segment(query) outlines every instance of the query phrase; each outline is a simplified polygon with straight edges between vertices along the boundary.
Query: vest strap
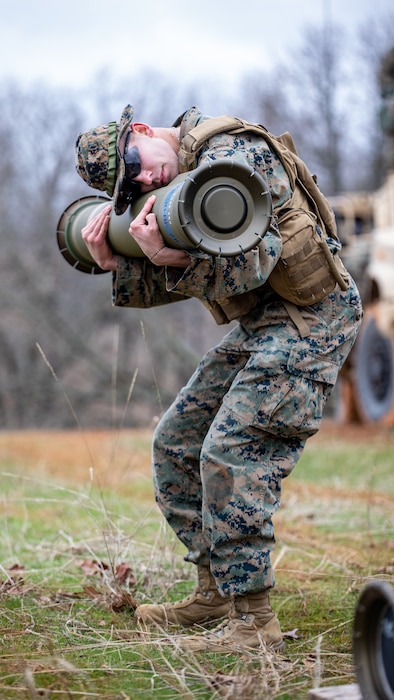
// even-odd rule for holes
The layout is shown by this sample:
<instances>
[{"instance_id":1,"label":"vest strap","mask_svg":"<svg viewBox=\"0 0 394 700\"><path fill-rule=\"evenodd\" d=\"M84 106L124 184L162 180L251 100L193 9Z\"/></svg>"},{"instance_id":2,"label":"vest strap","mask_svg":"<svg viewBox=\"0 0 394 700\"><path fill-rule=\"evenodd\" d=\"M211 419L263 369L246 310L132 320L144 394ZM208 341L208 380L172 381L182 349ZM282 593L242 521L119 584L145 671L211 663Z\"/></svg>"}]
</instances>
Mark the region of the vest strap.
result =
<instances>
[{"instance_id":1,"label":"vest strap","mask_svg":"<svg viewBox=\"0 0 394 700\"><path fill-rule=\"evenodd\" d=\"M302 339L310 335L310 330L309 326L303 317L300 311L297 306L293 303L282 298L282 302L289 316L298 330Z\"/></svg>"}]
</instances>

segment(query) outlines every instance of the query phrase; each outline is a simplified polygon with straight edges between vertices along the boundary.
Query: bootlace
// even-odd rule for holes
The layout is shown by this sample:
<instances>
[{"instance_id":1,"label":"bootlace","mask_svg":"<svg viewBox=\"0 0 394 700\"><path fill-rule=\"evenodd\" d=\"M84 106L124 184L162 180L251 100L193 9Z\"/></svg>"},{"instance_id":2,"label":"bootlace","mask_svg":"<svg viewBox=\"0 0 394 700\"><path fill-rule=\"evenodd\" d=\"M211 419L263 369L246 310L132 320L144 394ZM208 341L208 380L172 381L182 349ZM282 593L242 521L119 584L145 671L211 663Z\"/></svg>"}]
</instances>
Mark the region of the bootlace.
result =
<instances>
[{"instance_id":1,"label":"bootlace","mask_svg":"<svg viewBox=\"0 0 394 700\"><path fill-rule=\"evenodd\" d=\"M226 619L219 623L213 630L207 630L201 634L202 636L208 638L208 639L213 637L215 638L224 636L227 632L231 632L237 625L237 620L233 619Z\"/></svg>"}]
</instances>

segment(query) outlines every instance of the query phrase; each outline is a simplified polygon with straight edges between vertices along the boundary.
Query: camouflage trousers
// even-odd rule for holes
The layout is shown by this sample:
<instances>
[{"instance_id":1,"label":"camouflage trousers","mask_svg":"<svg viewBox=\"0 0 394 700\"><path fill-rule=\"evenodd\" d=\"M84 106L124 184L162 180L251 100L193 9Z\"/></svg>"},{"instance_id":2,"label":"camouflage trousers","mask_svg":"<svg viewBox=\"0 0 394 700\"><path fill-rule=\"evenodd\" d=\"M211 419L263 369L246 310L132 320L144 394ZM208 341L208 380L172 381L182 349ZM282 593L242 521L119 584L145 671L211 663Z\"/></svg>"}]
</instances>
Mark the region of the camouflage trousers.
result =
<instances>
[{"instance_id":1,"label":"camouflage trousers","mask_svg":"<svg viewBox=\"0 0 394 700\"><path fill-rule=\"evenodd\" d=\"M301 310L310 328L308 337L302 338L276 294L268 295L263 308L256 308L231 330L215 348L207 352L189 381L166 412L156 429L153 442L153 471L156 500L166 519L188 551L186 560L210 566L219 590L223 595L240 594L262 590L275 585L270 556L275 541L272 519L280 504L282 479L290 474L300 457L307 438L318 430L324 406L331 393L339 372L355 340L362 318L361 301L354 285L347 292L335 291L318 304Z\"/></svg>"}]
</instances>

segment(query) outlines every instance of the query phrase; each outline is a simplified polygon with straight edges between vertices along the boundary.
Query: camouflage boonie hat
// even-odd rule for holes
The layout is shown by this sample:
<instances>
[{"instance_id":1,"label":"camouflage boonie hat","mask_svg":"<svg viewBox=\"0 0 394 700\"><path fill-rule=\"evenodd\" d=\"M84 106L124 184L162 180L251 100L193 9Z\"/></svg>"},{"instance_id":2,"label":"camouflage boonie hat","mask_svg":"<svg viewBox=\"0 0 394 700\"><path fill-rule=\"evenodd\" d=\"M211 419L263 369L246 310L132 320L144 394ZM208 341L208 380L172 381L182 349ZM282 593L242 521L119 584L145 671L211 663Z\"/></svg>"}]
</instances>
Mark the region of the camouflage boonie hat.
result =
<instances>
[{"instance_id":1,"label":"camouflage boonie hat","mask_svg":"<svg viewBox=\"0 0 394 700\"><path fill-rule=\"evenodd\" d=\"M107 125L102 125L80 133L76 142L76 168L78 173L89 186L107 193L114 201L114 209L116 214L121 214L125 212L130 202L123 192L122 184L125 177L125 165L123 157L119 150L119 143L132 122L135 108L128 104L123 110L119 124L111 122Z\"/></svg>"}]
</instances>

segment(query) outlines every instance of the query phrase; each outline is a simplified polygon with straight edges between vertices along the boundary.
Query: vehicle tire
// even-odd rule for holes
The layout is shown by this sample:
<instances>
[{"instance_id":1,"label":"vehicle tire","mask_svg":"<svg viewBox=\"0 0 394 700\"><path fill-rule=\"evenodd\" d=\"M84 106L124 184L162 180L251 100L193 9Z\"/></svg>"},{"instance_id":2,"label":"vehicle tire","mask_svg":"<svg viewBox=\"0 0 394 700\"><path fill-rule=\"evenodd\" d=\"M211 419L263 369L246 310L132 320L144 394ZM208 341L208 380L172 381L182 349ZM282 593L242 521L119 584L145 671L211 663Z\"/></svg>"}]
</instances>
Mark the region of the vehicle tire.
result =
<instances>
[{"instance_id":1,"label":"vehicle tire","mask_svg":"<svg viewBox=\"0 0 394 700\"><path fill-rule=\"evenodd\" d=\"M350 358L351 364L351 379L354 408L361 422L379 421L391 410L393 402L393 348L391 339L378 328L374 316L365 318Z\"/></svg>"}]
</instances>

